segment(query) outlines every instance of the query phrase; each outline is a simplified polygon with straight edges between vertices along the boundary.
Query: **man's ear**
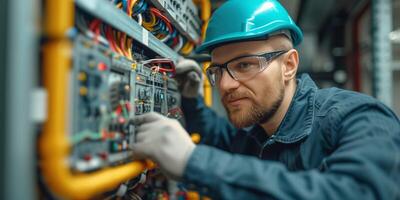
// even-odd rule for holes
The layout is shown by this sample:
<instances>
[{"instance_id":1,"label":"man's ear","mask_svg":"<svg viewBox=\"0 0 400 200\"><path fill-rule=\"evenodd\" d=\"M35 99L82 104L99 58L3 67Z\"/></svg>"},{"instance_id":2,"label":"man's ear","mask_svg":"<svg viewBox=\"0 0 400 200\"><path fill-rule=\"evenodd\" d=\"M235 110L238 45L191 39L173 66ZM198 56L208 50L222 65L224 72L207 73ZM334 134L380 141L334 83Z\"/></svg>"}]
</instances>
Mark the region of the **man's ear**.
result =
<instances>
[{"instance_id":1,"label":"man's ear","mask_svg":"<svg viewBox=\"0 0 400 200\"><path fill-rule=\"evenodd\" d=\"M296 78L296 75L298 67L299 61L299 57L298 53L296 49L291 49L284 55L283 62L283 77L285 82L287 82L291 80Z\"/></svg>"}]
</instances>

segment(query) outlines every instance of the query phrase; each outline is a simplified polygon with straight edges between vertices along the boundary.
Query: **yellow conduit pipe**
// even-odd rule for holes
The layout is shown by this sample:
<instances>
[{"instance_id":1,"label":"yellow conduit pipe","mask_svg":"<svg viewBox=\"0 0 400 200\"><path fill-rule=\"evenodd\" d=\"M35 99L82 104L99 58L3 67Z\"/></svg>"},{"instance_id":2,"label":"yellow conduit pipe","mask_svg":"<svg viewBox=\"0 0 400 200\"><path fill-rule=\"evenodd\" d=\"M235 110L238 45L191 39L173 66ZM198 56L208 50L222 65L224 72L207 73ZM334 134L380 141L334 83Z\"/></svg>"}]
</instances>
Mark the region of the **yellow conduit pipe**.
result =
<instances>
[{"instance_id":1,"label":"yellow conduit pipe","mask_svg":"<svg viewBox=\"0 0 400 200\"><path fill-rule=\"evenodd\" d=\"M202 31L202 40L204 40L206 35L206 31L208 24L209 19L211 15L211 5L210 0L193 0L194 4L195 4L201 8L201 16L200 16L203 22ZM211 107L212 105L212 88L207 79L204 79L203 87L204 89L204 101L206 105ZM207 63L203 63L203 72L205 75L205 71L208 67L210 63L206 62Z\"/></svg>"},{"instance_id":2,"label":"yellow conduit pipe","mask_svg":"<svg viewBox=\"0 0 400 200\"><path fill-rule=\"evenodd\" d=\"M204 98L205 105L209 106L210 108L212 105L212 87L207 79L208 78L205 78L204 81L203 85L204 93L203 100ZM205 77L205 70L209 67L210 63L211 62L205 62L203 65L203 77Z\"/></svg>"}]
</instances>

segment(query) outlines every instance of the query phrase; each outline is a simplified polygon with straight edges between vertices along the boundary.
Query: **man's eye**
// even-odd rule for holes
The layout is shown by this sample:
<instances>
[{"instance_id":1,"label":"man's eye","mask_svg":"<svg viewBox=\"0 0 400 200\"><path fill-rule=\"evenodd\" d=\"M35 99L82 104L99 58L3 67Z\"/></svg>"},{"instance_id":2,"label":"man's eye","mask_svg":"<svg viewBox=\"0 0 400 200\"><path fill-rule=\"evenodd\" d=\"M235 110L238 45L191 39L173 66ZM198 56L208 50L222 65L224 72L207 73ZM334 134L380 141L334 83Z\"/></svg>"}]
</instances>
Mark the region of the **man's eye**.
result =
<instances>
[{"instance_id":1,"label":"man's eye","mask_svg":"<svg viewBox=\"0 0 400 200\"><path fill-rule=\"evenodd\" d=\"M250 68L252 64L243 62L238 64L239 69L243 69L241 70L245 69Z\"/></svg>"}]
</instances>

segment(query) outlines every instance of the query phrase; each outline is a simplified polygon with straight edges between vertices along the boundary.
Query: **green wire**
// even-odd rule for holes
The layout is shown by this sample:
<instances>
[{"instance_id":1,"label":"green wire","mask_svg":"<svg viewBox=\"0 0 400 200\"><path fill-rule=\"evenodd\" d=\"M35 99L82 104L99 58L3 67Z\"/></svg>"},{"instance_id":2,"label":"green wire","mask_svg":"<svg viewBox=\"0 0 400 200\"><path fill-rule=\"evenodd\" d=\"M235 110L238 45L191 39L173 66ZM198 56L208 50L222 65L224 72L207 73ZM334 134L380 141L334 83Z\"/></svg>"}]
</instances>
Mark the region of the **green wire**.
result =
<instances>
[{"instance_id":1,"label":"green wire","mask_svg":"<svg viewBox=\"0 0 400 200\"><path fill-rule=\"evenodd\" d=\"M85 130L73 135L72 136L72 143L75 144L76 144L86 139L97 140L102 138L100 133L93 132L89 130Z\"/></svg>"},{"instance_id":2,"label":"green wire","mask_svg":"<svg viewBox=\"0 0 400 200\"><path fill-rule=\"evenodd\" d=\"M127 106L125 104L121 102L120 104L122 108L124 117L127 118L129 117L128 113L125 106Z\"/></svg>"},{"instance_id":3,"label":"green wire","mask_svg":"<svg viewBox=\"0 0 400 200\"><path fill-rule=\"evenodd\" d=\"M83 131L76 133L71 136L72 144L76 144L81 142L86 139L97 140L102 139L102 135L100 133L91 131L89 130L83 130ZM117 116L114 112L110 114L112 115L102 115L100 123L100 129L106 128L107 126L107 122L113 118L116 118ZM122 108L123 112L123 114L126 119L129 118L128 111L122 101L120 104Z\"/></svg>"}]
</instances>

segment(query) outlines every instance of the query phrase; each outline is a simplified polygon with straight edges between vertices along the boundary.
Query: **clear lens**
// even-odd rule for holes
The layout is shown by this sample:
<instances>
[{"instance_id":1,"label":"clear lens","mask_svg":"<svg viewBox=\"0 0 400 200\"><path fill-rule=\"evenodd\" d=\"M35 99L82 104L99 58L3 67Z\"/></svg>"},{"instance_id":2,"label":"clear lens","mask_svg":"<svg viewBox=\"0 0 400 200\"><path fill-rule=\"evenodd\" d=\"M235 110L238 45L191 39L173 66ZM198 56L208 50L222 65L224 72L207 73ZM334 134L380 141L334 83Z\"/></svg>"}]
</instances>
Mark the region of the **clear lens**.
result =
<instances>
[{"instance_id":1,"label":"clear lens","mask_svg":"<svg viewBox=\"0 0 400 200\"><path fill-rule=\"evenodd\" d=\"M247 56L249 57L245 57L234 60L227 65L227 67L230 72L235 78L237 80L243 80L251 78L261 70L263 62L262 63L263 58L262 57L254 56Z\"/></svg>"},{"instance_id":2,"label":"clear lens","mask_svg":"<svg viewBox=\"0 0 400 200\"><path fill-rule=\"evenodd\" d=\"M216 82L218 82L220 79L221 73L222 75L221 70L223 69L217 66L213 66L215 67L210 67L206 70L206 74L208 79L209 80L211 85L214 86L215 86Z\"/></svg>"},{"instance_id":3,"label":"clear lens","mask_svg":"<svg viewBox=\"0 0 400 200\"><path fill-rule=\"evenodd\" d=\"M247 56L249 57L244 57L233 60L227 64L227 68L228 72L232 77L233 79L238 80L242 80L249 79L256 75L262 68L263 64L265 64L265 58L256 56ZM217 66L211 66L206 70L206 74L211 84L211 85L215 86L221 80L222 76L223 67Z\"/></svg>"}]
</instances>

